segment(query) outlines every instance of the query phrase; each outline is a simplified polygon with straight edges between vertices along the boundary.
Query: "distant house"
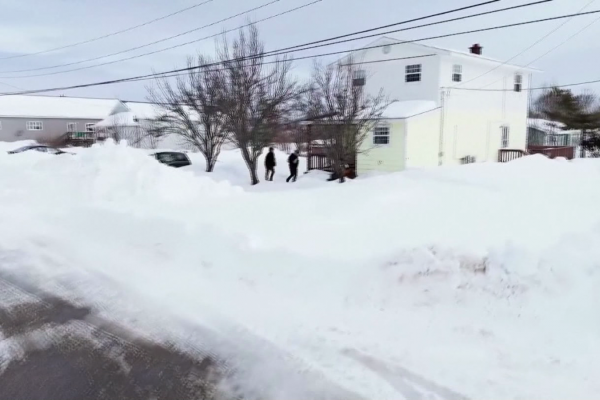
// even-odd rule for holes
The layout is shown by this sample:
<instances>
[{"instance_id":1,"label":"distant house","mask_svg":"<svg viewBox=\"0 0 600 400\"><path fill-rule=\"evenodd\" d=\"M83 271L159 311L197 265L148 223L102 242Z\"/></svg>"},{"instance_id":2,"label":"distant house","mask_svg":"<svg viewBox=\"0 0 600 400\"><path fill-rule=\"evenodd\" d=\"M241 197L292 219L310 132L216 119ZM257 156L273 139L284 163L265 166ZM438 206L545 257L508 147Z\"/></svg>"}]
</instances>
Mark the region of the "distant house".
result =
<instances>
[{"instance_id":1,"label":"distant house","mask_svg":"<svg viewBox=\"0 0 600 400\"><path fill-rule=\"evenodd\" d=\"M83 137L87 135L93 134L95 124L105 118L119 104L117 99L101 99L66 97L15 95L14 96L0 96L0 141L9 141L28 140L47 141L56 139L67 134Z\"/></svg>"},{"instance_id":2,"label":"distant house","mask_svg":"<svg viewBox=\"0 0 600 400\"><path fill-rule=\"evenodd\" d=\"M152 148L189 149L189 146L182 142L179 137L170 133L164 131L164 124L159 119L166 113L158 106L150 103L132 102L119 102L107 117L95 124L96 135L99 140L110 138L120 141L123 140L127 141L130 146L140 148Z\"/></svg>"},{"instance_id":3,"label":"distant house","mask_svg":"<svg viewBox=\"0 0 600 400\"><path fill-rule=\"evenodd\" d=\"M581 131L577 130L565 130L565 125L559 122L530 118L528 121L528 146L571 146L575 147L579 146L581 138Z\"/></svg>"},{"instance_id":4,"label":"distant house","mask_svg":"<svg viewBox=\"0 0 600 400\"><path fill-rule=\"evenodd\" d=\"M382 37L362 49L356 50L340 61L359 64L354 81L355 85L362 86L367 93L377 94L381 87L393 102L390 106L357 155L356 165L358 174L370 171L398 171L408 167L428 167L442 165L454 165L477 162L498 161L501 149L526 150L528 101L527 89L530 84L530 75L534 70L483 57L481 45L474 45L466 52L445 49L417 43L410 43L388 37Z\"/></svg>"}]
</instances>

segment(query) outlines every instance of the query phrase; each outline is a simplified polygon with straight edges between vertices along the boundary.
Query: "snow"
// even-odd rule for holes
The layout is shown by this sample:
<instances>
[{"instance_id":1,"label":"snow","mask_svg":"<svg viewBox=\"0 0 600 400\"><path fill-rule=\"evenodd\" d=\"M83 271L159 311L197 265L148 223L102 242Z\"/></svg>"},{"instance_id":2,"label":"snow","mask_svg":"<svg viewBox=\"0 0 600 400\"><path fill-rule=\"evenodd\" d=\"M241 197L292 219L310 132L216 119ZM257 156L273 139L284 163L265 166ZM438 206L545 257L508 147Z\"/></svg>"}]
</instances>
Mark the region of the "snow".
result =
<instances>
[{"instance_id":1,"label":"snow","mask_svg":"<svg viewBox=\"0 0 600 400\"><path fill-rule=\"evenodd\" d=\"M21 117L54 118L91 119L102 119L109 115L113 108L118 104L118 100L114 99L73 98L67 97L38 96L28 95L12 95L10 96L0 96L0 109L3 117Z\"/></svg>"},{"instance_id":2,"label":"snow","mask_svg":"<svg viewBox=\"0 0 600 400\"><path fill-rule=\"evenodd\" d=\"M353 398L331 395L317 377L366 399L461 399L468 398L537 399L593 398L600 390L597 372L600 368L600 273L600 188L600 162L596 160L551 160L534 155L505 164L484 163L361 177L344 185L326 181L326 173L301 174L297 183L285 184L285 154L278 151L275 181L252 186L238 151L224 151L214 173L205 174L201 155L190 154L194 166L175 170L155 162L147 152L109 143L67 157L33 153L10 156L0 150L0 271L21 275L47 290L62 290L71 297L89 299L108 315L127 319L153 335L185 337L191 347L198 338L172 321L173 317L210 330L240 345L233 351L228 345L211 349L218 354L227 354L246 375L241 389L250 394L262 387L266 398ZM239 348L254 355L238 355Z\"/></svg>"},{"instance_id":3,"label":"snow","mask_svg":"<svg viewBox=\"0 0 600 400\"><path fill-rule=\"evenodd\" d=\"M410 101L394 101L386 108L382 114L382 117L392 119L397 118L401 119L408 118L437 109L438 107L434 101L416 100Z\"/></svg>"},{"instance_id":4,"label":"snow","mask_svg":"<svg viewBox=\"0 0 600 400\"><path fill-rule=\"evenodd\" d=\"M121 126L137 127L140 126L139 117L133 112L122 112L115 114L111 115L105 118L101 121L95 124L96 129L97 128Z\"/></svg>"}]
</instances>

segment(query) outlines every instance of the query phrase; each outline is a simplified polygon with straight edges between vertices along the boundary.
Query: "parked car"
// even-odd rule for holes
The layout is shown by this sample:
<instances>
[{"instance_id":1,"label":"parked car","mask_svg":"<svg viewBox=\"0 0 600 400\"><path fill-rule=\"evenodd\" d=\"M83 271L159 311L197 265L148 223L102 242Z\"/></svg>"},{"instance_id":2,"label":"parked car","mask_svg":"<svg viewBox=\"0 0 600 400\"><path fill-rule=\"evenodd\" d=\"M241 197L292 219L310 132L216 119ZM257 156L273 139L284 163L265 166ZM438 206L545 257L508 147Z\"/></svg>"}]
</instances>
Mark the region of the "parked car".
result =
<instances>
[{"instance_id":1,"label":"parked car","mask_svg":"<svg viewBox=\"0 0 600 400\"><path fill-rule=\"evenodd\" d=\"M72 154L63 151L57 148L41 145L28 145L30 146L25 146L12 151L7 152L10 154L15 154L22 153L28 151L35 151L39 152L52 154L56 155L65 154Z\"/></svg>"},{"instance_id":2,"label":"parked car","mask_svg":"<svg viewBox=\"0 0 600 400\"><path fill-rule=\"evenodd\" d=\"M189 158L185 153L179 152L159 152L152 154L158 161L169 166L177 168L191 165L191 162Z\"/></svg>"}]
</instances>

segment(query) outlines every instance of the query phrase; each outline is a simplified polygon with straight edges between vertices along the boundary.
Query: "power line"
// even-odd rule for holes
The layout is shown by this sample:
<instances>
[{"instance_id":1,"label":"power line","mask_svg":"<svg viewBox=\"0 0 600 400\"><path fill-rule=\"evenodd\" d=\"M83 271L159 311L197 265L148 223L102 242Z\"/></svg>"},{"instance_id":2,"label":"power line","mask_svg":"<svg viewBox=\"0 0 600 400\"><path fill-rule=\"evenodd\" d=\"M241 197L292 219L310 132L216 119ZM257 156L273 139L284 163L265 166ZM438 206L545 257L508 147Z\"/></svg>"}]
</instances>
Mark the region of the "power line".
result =
<instances>
[{"instance_id":1,"label":"power line","mask_svg":"<svg viewBox=\"0 0 600 400\"><path fill-rule=\"evenodd\" d=\"M338 41L334 43L324 44L320 46L314 46L309 48L315 48L335 44L343 43L356 40L384 35L392 33L396 33L415 29L468 19L481 16L532 6L553 1L555 0L540 0L535 2L493 10L445 20L399 29L374 34L352 39ZM289 47L277 50L278 51L290 50L311 45L346 37L353 36L358 33L352 33L336 37ZM381 29L392 26L401 24L412 21L413 20L389 25L379 28ZM489 3L481 3L470 7L470 8L488 4ZM369 32L377 29L375 28L359 32L360 33ZM417 41L428 40L429 39L420 39ZM406 41L407 43L411 41ZM448 14L449 12L444 13Z\"/></svg>"},{"instance_id":2,"label":"power line","mask_svg":"<svg viewBox=\"0 0 600 400\"><path fill-rule=\"evenodd\" d=\"M550 31L539 39L529 46L505 61L484 73L469 80L459 83L455 87L461 86L474 81L495 71L528 51L540 43L559 30L564 26L573 20L575 17L563 21L559 26L558 26ZM597 0L592 0L585 5L577 12L581 12L587 8ZM483 88L487 87L503 79L502 78L483 86Z\"/></svg>"},{"instance_id":3,"label":"power line","mask_svg":"<svg viewBox=\"0 0 600 400\"><path fill-rule=\"evenodd\" d=\"M4 60L27 57L56 51L74 47L85 44L91 43L103 39L127 32L146 26L151 24L174 16L201 6L213 1L215 0L208 0L203 2L184 8L169 14L143 23L138 25L114 32L105 35L59 47L53 48L32 53L18 55L0 58L0 60Z\"/></svg>"},{"instance_id":4,"label":"power line","mask_svg":"<svg viewBox=\"0 0 600 400\"><path fill-rule=\"evenodd\" d=\"M504 25L441 35L389 44L363 47L360 51L388 46L393 46L422 41L488 31L503 29L513 27L522 26L559 19L569 18L573 16L587 15L600 13L600 9L588 12L559 16ZM65 90L119 83L136 80L140 80L143 78L152 78L174 73L187 71L220 65L224 63L225 62L221 61L196 66L178 69L168 71L109 81L99 82L65 87L33 90L19 93L5 93L1 95L26 94L37 93L60 90ZM357 51L352 49L345 50L327 53L316 56L307 56L307 58L313 58ZM296 50L299 51L345 42L350 40L345 40L343 41L309 47ZM276 56L292 52L288 51L274 50L267 56ZM250 59L255 59L260 57L264 57L267 53L251 56L227 61ZM358 40L365 37L360 37L351 40Z\"/></svg>"},{"instance_id":5,"label":"power line","mask_svg":"<svg viewBox=\"0 0 600 400\"><path fill-rule=\"evenodd\" d=\"M259 23L279 17L299 10L323 1L321 0L315 0L311 2L258 20L252 23L250 23L227 30L198 39L161 49L117 60L110 61L98 64L67 70L48 73L29 75L10 77L6 77L6 79L16 79L38 77L49 76L67 73L99 67L139 58L150 55L156 54L165 51L195 43L212 38L250 26L254 24ZM84 61L71 63L67 65L79 64L90 60L86 60ZM105 56L95 58L97 59L104 58Z\"/></svg>"},{"instance_id":6,"label":"power line","mask_svg":"<svg viewBox=\"0 0 600 400\"><path fill-rule=\"evenodd\" d=\"M381 33L378 33L358 38L342 40L334 43L324 43L335 39L344 38L366 32L370 32L392 26L400 25L437 16L465 10L466 9L490 4L501 0L492 0L494 1L481 3L474 5L414 19L386 25L343 35L279 49L276 52L286 51L295 49L304 50L299 48L314 44L313 48L323 47L333 44L343 43L360 39L378 36L389 33L394 33L442 24L512 10L542 4L554 0L540 0L530 3L479 13L444 20ZM243 28L253 24L247 24L240 27L228 30L221 33L212 35L192 41L123 59L111 61L99 64L68 70L49 73L11 77L1 77L0 79L13 79L39 77L48 76L72 72L109 65L120 62L138 58L149 55L154 54L200 41ZM317 0L312 2L260 20L256 21L257 23L283 15L314 4L323 0ZM80 63L80 62L70 63L70 65ZM264 53L267 55L273 51Z\"/></svg>"},{"instance_id":7,"label":"power line","mask_svg":"<svg viewBox=\"0 0 600 400\"><path fill-rule=\"evenodd\" d=\"M87 62L94 61L137 50L144 48L192 33L218 24L266 7L281 1L282 0L272 0L272 1L225 18L181 33L157 40L149 43L124 50L83 60L75 61L70 63L62 64L46 67L42 67L30 69L9 71L0 71L0 73L14 73L29 72L63 67L81 64ZM56 73L10 77L8 78L23 78L43 76L52 75L65 72L70 72L91 67L83 67L83 68L64 71L60 71ZM115 61L97 65L99 66L111 64L122 60ZM199 41L204 40L208 38L218 36L219 34L196 40ZM123 61L143 56L142 55L124 59ZM174 46L171 48L181 47L182 45ZM323 0L319 0L312 2L315 3ZM187 44L192 43L196 41L185 43ZM149 54L153 54L157 52L147 53Z\"/></svg>"},{"instance_id":8,"label":"power line","mask_svg":"<svg viewBox=\"0 0 600 400\"><path fill-rule=\"evenodd\" d=\"M595 19L590 23L579 30L560 43L538 57L537 57L528 63L523 66L528 67L549 54L560 47L566 43L586 30L594 24L600 20L600 17ZM499 81L496 81L489 84L483 86L482 88L485 88Z\"/></svg>"},{"instance_id":9,"label":"power line","mask_svg":"<svg viewBox=\"0 0 600 400\"><path fill-rule=\"evenodd\" d=\"M342 64L343 66L360 65L398 61L412 59L416 59L432 57L438 55L434 53L432 54L428 54L416 56L411 56L394 58L375 60L365 62L361 62ZM325 53L323 54L313 55L294 58L293 61L323 57L328 56L333 54L331 53ZM188 71L184 73L176 73L165 75L161 75L157 77L161 78L166 78L184 76L190 73ZM158 76L153 76L151 77L147 77L137 78L130 81L140 81L154 79ZM271 61L266 61L261 63L261 65L266 65L275 64L282 61L278 60ZM226 70L227 69L222 67L215 69L204 69L205 71L210 72ZM345 53L348 51L342 51ZM337 52L333 53L336 54Z\"/></svg>"},{"instance_id":10,"label":"power line","mask_svg":"<svg viewBox=\"0 0 600 400\"><path fill-rule=\"evenodd\" d=\"M109 65L163 52L195 43L246 27L252 24L247 24L231 29L219 33L165 48L121 59L84 67L51 73L6 77L3 79L13 79L39 77L54 75L72 72ZM365 30L307 43L300 45L278 50L278 51L287 50L304 46L316 44L378 30L440 16L490 4L495 3L502 0L491 0L482 3L450 10L417 18L386 25L376 27ZM24 70L12 71L0 71L0 73L15 73L57 68L67 66L80 64L86 62L93 61L112 56L139 49L151 45L149 44L111 54L61 65ZM519 8L524 6L519 6L506 9L492 11L440 22L412 27L406 29L413 29L469 18L510 9ZM253 23L259 23L310 6L323 0L317 0L298 7L256 21ZM554 0L542 0L531 4L536 4L548 2ZM240 14L234 16L214 23L208 26L239 16ZM275 2L270 2L260 7L265 7ZM177 36L173 36L162 41L168 40ZM150 44L160 43L159 41ZM253 9L246 12L255 11Z\"/></svg>"},{"instance_id":11,"label":"power line","mask_svg":"<svg viewBox=\"0 0 600 400\"><path fill-rule=\"evenodd\" d=\"M581 86L591 84L600 83L600 80L593 80L591 81L579 82L575 83L560 85L556 85L540 87L530 88L522 88L522 91L529 91L546 90L556 88L560 88ZM472 88L448 87L444 88L447 89L453 90L472 91L495 92L512 92L512 89L494 89Z\"/></svg>"}]
</instances>

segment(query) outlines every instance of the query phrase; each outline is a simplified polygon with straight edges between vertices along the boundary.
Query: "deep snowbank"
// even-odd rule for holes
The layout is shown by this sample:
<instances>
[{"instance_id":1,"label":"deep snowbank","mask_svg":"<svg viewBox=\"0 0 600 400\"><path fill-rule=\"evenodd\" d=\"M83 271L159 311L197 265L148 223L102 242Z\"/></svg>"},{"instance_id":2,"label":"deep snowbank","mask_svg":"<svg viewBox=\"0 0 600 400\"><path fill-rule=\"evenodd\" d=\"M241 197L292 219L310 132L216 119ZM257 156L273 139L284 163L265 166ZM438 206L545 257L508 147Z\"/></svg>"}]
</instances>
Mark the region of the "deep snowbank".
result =
<instances>
[{"instance_id":1,"label":"deep snowbank","mask_svg":"<svg viewBox=\"0 0 600 400\"><path fill-rule=\"evenodd\" d=\"M209 327L226 337L256 347L265 359L288 355L265 369L257 368L257 358L245 357L248 388L262 386L281 397L313 396L286 372L275 378L261 375L282 365L303 366L366 398L414 398L414 394L436 398L512 398L591 398L600 388L594 372L600 368L599 269L600 251L599 162L586 160L565 163L532 156L507 164L482 164L383 175L339 185L308 174L293 186L282 182L262 183L257 187L239 186L248 179L240 156L226 151L212 178L197 168L187 171L164 167L141 151L110 145L86 150L74 157L53 157L41 154L10 156L0 154L0 242L3 249L27 254L27 263L3 263L2 268L27 275L46 288L68 288L71 294L92 298L111 315L137 314L135 323L160 336L172 316ZM152 314L143 313L145 304L152 304ZM367 355L373 362L368 363L357 354ZM230 354L233 349L215 349Z\"/></svg>"}]
</instances>

